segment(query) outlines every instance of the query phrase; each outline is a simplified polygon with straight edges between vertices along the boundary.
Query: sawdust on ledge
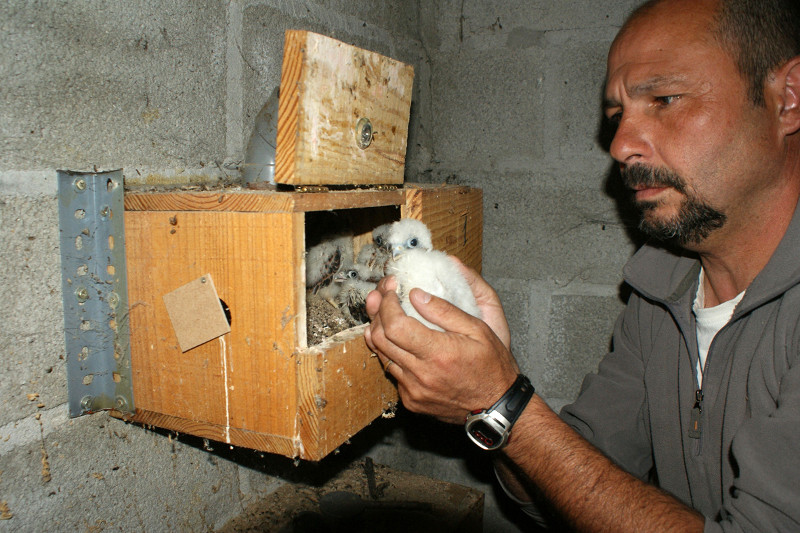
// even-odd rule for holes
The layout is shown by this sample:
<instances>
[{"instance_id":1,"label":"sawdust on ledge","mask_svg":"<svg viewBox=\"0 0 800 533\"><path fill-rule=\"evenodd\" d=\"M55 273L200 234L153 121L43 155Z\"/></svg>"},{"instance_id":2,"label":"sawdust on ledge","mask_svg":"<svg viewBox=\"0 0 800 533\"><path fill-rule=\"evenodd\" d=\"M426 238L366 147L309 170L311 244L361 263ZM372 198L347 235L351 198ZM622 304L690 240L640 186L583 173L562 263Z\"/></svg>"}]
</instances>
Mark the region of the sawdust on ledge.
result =
<instances>
[{"instance_id":1,"label":"sawdust on ledge","mask_svg":"<svg viewBox=\"0 0 800 533\"><path fill-rule=\"evenodd\" d=\"M326 300L309 292L306 297L307 345L314 346L319 344L338 333L361 324L342 314L340 309L334 306Z\"/></svg>"}]
</instances>

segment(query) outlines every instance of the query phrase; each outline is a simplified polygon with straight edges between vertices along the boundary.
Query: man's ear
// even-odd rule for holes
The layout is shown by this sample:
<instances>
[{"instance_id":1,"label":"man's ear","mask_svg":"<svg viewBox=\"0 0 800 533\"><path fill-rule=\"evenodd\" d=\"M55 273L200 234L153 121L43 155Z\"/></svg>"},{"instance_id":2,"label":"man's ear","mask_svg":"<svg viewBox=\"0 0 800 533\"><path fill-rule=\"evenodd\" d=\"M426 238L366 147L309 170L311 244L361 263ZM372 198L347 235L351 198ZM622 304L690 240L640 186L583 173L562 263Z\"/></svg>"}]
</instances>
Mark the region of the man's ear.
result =
<instances>
[{"instance_id":1,"label":"man's ear","mask_svg":"<svg viewBox=\"0 0 800 533\"><path fill-rule=\"evenodd\" d=\"M788 136L800 131L800 55L786 62L774 74L768 83L775 92L773 93L777 98L781 134Z\"/></svg>"}]
</instances>

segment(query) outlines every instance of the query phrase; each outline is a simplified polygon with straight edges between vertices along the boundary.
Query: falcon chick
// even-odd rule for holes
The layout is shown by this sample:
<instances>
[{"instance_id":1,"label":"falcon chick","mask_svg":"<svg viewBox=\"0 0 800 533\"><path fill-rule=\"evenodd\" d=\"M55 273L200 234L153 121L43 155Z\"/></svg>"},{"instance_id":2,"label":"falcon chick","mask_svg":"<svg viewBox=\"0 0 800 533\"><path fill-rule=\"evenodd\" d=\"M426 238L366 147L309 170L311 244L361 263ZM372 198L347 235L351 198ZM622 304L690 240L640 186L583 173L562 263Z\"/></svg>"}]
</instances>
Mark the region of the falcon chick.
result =
<instances>
[{"instance_id":1,"label":"falcon chick","mask_svg":"<svg viewBox=\"0 0 800 533\"><path fill-rule=\"evenodd\" d=\"M354 324L362 324L370 321L366 312L366 298L370 291L376 289L376 283L366 280L371 274L370 269L363 265L355 264L352 269L343 270L337 273L334 279L341 287L336 297L336 303L339 308L346 317L349 317Z\"/></svg>"},{"instance_id":2,"label":"falcon chick","mask_svg":"<svg viewBox=\"0 0 800 533\"><path fill-rule=\"evenodd\" d=\"M431 234L428 228L420 221L412 219L402 219L391 226L388 236L388 245L392 256L386 267L386 274L395 276L398 287L397 291L402 307L406 314L415 318L431 329L443 330L421 317L409 300L409 293L412 288L419 288L431 294L444 299L475 317L481 318L481 314L471 289L457 266L444 252L433 249Z\"/></svg>"},{"instance_id":3,"label":"falcon chick","mask_svg":"<svg viewBox=\"0 0 800 533\"><path fill-rule=\"evenodd\" d=\"M356 263L368 267L370 271L369 275L363 279L371 281L377 281L384 276L384 271L386 263L391 256L387 245L388 233L392 224L384 224L372 230L373 243L365 244L359 252Z\"/></svg>"},{"instance_id":4,"label":"falcon chick","mask_svg":"<svg viewBox=\"0 0 800 533\"><path fill-rule=\"evenodd\" d=\"M308 249L306 256L306 287L313 294L318 294L332 303L340 288L339 284L333 283L334 276L341 270L352 268L353 262L353 242L352 235L344 234L329 236L318 244Z\"/></svg>"}]
</instances>

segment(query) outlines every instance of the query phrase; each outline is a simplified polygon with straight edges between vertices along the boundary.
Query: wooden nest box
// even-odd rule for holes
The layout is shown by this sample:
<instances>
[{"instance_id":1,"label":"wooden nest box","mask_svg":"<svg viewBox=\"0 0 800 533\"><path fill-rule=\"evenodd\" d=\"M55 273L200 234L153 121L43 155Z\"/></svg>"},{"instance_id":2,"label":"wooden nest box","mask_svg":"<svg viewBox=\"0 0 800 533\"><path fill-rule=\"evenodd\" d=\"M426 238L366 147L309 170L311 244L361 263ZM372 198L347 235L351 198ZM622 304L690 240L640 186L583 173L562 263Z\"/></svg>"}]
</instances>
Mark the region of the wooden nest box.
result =
<instances>
[{"instance_id":1,"label":"wooden nest box","mask_svg":"<svg viewBox=\"0 0 800 533\"><path fill-rule=\"evenodd\" d=\"M468 265L480 270L482 237L482 194L477 188L402 184L413 74L411 66L306 31L289 31L286 36L278 124L275 182L293 186L284 191L237 189L127 193L125 204L133 393L136 410L131 420L230 444L301 459L320 460L397 403L397 391L363 341L364 326L353 327L315 345L308 344L306 322L305 256L307 236L332 216L347 221L358 242L368 242L375 226L404 217L422 219L432 231L434 246L457 256ZM218 299L227 307L230 322L220 322ZM373 126L369 144L364 136L364 118ZM325 186L317 192L303 192L308 185Z\"/></svg>"}]
</instances>

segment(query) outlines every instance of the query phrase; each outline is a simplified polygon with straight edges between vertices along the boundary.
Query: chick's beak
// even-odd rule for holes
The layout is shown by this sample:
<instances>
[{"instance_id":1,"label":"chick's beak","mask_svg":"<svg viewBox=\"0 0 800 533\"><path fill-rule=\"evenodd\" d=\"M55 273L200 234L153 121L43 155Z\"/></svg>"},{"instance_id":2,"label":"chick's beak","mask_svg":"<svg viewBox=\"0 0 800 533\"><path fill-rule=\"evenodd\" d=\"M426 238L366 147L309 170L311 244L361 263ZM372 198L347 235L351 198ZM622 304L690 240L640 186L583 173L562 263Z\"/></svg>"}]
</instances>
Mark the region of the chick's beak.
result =
<instances>
[{"instance_id":1,"label":"chick's beak","mask_svg":"<svg viewBox=\"0 0 800 533\"><path fill-rule=\"evenodd\" d=\"M394 260L398 259L402 255L404 251L404 247L402 245L398 245L393 247L391 251L392 255L392 259Z\"/></svg>"}]
</instances>

